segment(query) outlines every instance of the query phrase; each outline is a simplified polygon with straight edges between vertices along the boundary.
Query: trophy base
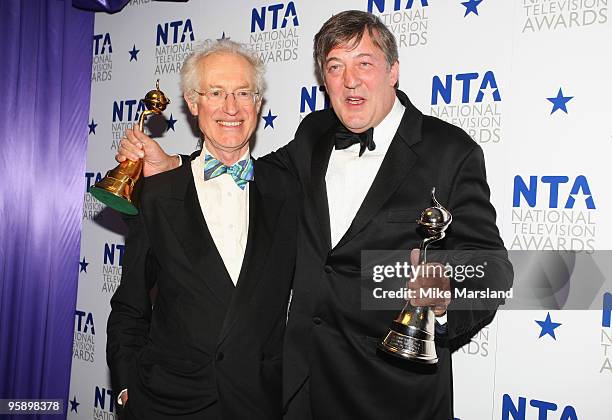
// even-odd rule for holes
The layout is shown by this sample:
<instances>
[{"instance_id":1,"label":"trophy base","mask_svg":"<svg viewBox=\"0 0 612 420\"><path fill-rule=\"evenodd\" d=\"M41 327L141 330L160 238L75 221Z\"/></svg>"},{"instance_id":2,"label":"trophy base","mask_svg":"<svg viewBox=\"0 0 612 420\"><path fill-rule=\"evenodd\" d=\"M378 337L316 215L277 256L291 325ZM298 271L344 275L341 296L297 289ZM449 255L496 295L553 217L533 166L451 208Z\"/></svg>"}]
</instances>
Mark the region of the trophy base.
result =
<instances>
[{"instance_id":1,"label":"trophy base","mask_svg":"<svg viewBox=\"0 0 612 420\"><path fill-rule=\"evenodd\" d=\"M424 364L435 364L438 360L435 348L435 342L432 340L425 340L406 335L390 329L386 336L378 346L378 348L388 354L398 357L402 359Z\"/></svg>"},{"instance_id":2,"label":"trophy base","mask_svg":"<svg viewBox=\"0 0 612 420\"><path fill-rule=\"evenodd\" d=\"M129 201L123 197L117 194L113 193L101 188L95 187L91 187L89 192L98 200L106 205L111 208L122 213L130 215L138 215L138 209Z\"/></svg>"}]
</instances>

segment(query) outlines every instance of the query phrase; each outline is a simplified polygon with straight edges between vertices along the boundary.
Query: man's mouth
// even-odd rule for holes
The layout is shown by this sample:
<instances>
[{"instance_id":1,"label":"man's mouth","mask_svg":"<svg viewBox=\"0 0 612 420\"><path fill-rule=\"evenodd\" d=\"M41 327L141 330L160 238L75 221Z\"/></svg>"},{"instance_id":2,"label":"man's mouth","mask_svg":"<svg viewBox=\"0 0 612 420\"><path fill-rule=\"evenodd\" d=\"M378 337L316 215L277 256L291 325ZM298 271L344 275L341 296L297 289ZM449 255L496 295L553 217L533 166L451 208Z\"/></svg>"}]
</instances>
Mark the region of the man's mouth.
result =
<instances>
[{"instance_id":1,"label":"man's mouth","mask_svg":"<svg viewBox=\"0 0 612 420\"><path fill-rule=\"evenodd\" d=\"M225 127L235 127L239 126L244 122L240 121L229 121L217 120L217 123Z\"/></svg>"},{"instance_id":2,"label":"man's mouth","mask_svg":"<svg viewBox=\"0 0 612 420\"><path fill-rule=\"evenodd\" d=\"M366 100L362 97L351 96L346 98L346 102L350 105L359 105L361 104Z\"/></svg>"}]
</instances>

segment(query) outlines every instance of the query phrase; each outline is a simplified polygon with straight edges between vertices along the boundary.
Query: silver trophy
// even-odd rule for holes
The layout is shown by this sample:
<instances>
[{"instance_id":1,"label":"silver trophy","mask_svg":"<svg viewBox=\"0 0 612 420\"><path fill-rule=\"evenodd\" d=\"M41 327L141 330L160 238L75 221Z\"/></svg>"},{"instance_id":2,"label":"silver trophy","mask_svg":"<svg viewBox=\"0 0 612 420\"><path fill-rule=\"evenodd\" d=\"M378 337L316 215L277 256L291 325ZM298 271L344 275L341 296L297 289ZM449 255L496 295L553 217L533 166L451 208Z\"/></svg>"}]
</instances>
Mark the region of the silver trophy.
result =
<instances>
[{"instance_id":1,"label":"silver trophy","mask_svg":"<svg viewBox=\"0 0 612 420\"><path fill-rule=\"evenodd\" d=\"M404 359L427 364L433 364L438 362L435 346L435 315L431 307L413 307L408 300L403 309L393 322L387 334L378 347L385 352ZM417 223L423 227L426 236L421 243L420 248L419 265L425 264L427 260L427 249L429 245L444 238L445 232L452 220L452 214L440 204L435 197L435 186L431 192L432 206L423 211Z\"/></svg>"}]
</instances>

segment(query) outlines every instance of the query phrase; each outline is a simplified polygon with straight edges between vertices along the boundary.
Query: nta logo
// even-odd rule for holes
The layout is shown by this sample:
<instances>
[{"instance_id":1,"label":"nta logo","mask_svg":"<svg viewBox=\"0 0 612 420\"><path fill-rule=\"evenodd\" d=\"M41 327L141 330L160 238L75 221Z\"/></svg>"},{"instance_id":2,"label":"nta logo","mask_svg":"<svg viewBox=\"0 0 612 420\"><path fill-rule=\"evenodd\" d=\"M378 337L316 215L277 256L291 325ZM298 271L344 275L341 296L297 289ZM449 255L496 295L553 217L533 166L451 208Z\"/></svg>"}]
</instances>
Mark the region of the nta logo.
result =
<instances>
[{"instance_id":1,"label":"nta logo","mask_svg":"<svg viewBox=\"0 0 612 420\"><path fill-rule=\"evenodd\" d=\"M461 103L465 104L470 103L472 96L472 80L477 84L480 78L479 87L475 99L476 104L482 102L488 89L492 89L491 94L494 102L501 101L501 98L496 80L493 71L488 70L483 74L481 79L480 74L475 72L467 73L460 73L455 75L454 80L460 84L461 88ZM453 76L449 74L445 76L444 81L438 76L433 76L432 87L431 105L437 105L440 96L445 103L449 104L453 98Z\"/></svg>"},{"instance_id":2,"label":"nta logo","mask_svg":"<svg viewBox=\"0 0 612 420\"><path fill-rule=\"evenodd\" d=\"M117 263L121 266L123 266L123 252L125 249L125 245L119 244L104 244L104 264L108 264L115 265L115 257L120 256L117 259Z\"/></svg>"},{"instance_id":3,"label":"nta logo","mask_svg":"<svg viewBox=\"0 0 612 420\"><path fill-rule=\"evenodd\" d=\"M391 2L391 0L368 0L367 9L368 13L372 13L375 5L378 13L383 13L385 10L385 5ZM411 9L416 1L414 0L392 0L393 4L393 11L397 11L403 9ZM416 3L420 3L422 7L428 6L428 0L417 0Z\"/></svg>"},{"instance_id":4,"label":"nta logo","mask_svg":"<svg viewBox=\"0 0 612 420\"><path fill-rule=\"evenodd\" d=\"M513 207L520 207L521 203L521 196L529 207L535 207L537 203L537 196L538 184L543 184L548 186L549 192L548 208L553 209L558 209L560 189L560 184L567 184L570 178L566 176L541 176L538 183L538 176L530 176L528 185L520 175L514 177ZM596 209L587 179L584 175L579 175L574 180L570 191L565 202L564 209L573 209L576 201L575 196L581 194L584 198L585 205L589 209Z\"/></svg>"},{"instance_id":5,"label":"nta logo","mask_svg":"<svg viewBox=\"0 0 612 420\"><path fill-rule=\"evenodd\" d=\"M175 44L180 42L181 43L185 42L186 40L193 41L195 40L192 24L190 19L186 19L185 21L179 20L157 25L156 46L167 45L169 42Z\"/></svg>"},{"instance_id":6,"label":"nta logo","mask_svg":"<svg viewBox=\"0 0 612 420\"><path fill-rule=\"evenodd\" d=\"M109 32L104 34L97 34L93 36L93 45L94 55L98 55L103 54L112 53L112 47L111 38Z\"/></svg>"},{"instance_id":7,"label":"nta logo","mask_svg":"<svg viewBox=\"0 0 612 420\"><path fill-rule=\"evenodd\" d=\"M326 109L330 107L330 100L327 94L324 86L315 85L310 87L305 87L305 86L301 88L300 103L300 113L308 112L312 112L316 110Z\"/></svg>"},{"instance_id":8,"label":"nta logo","mask_svg":"<svg viewBox=\"0 0 612 420\"><path fill-rule=\"evenodd\" d=\"M137 121L139 117L139 113L145 110L145 106L142 100L129 99L131 100L114 101L113 104L112 118L112 122L120 122L124 121L125 116L128 121ZM127 110L127 114L123 113Z\"/></svg>"},{"instance_id":9,"label":"nta logo","mask_svg":"<svg viewBox=\"0 0 612 420\"><path fill-rule=\"evenodd\" d=\"M559 406L555 403L534 399L529 400L529 412L537 412L537 418L540 420L554 419L565 420L579 420L573 405L567 405L561 410ZM526 397L519 397L516 405L513 399L508 394L504 394L502 402L502 420L526 420L527 410L528 412ZM560 414L556 412L561 411Z\"/></svg>"},{"instance_id":10,"label":"nta logo","mask_svg":"<svg viewBox=\"0 0 612 420\"><path fill-rule=\"evenodd\" d=\"M93 315L92 313L86 312L79 310L75 310L75 327L78 332L87 333L89 332L90 334L95 335L95 331Z\"/></svg>"},{"instance_id":11,"label":"nta logo","mask_svg":"<svg viewBox=\"0 0 612 420\"><path fill-rule=\"evenodd\" d=\"M111 244L105 243L104 248L104 264L108 264L115 265L115 261L117 261L118 265L122 267L122 258L123 260L125 246L122 244ZM117 260L114 259L118 256Z\"/></svg>"},{"instance_id":12,"label":"nta logo","mask_svg":"<svg viewBox=\"0 0 612 420\"><path fill-rule=\"evenodd\" d=\"M96 173L92 172L87 172L85 173L86 183L86 192L89 192L91 187L96 183L102 180L102 174L99 172Z\"/></svg>"},{"instance_id":13,"label":"nta logo","mask_svg":"<svg viewBox=\"0 0 612 420\"><path fill-rule=\"evenodd\" d=\"M94 403L94 408L103 410L105 411L114 412L115 404L115 394L112 389L107 389L103 387L96 386L95 390ZM108 395L108 400L106 399Z\"/></svg>"},{"instance_id":14,"label":"nta logo","mask_svg":"<svg viewBox=\"0 0 612 420\"><path fill-rule=\"evenodd\" d=\"M611 327L612 309L612 293L605 293L603 297L603 301L602 322L602 326L609 328Z\"/></svg>"},{"instance_id":15,"label":"nta logo","mask_svg":"<svg viewBox=\"0 0 612 420\"><path fill-rule=\"evenodd\" d=\"M282 21L280 25L280 29L285 28L290 21L294 27L299 26L298 15L293 1L289 1L286 6L282 3L267 6L262 6L258 11L257 7L252 9L251 26L251 33L256 32L256 30L263 31L267 29L266 20L269 24L271 18L271 27L268 27L269 30L274 30L279 29L279 12L282 12Z\"/></svg>"}]
</instances>

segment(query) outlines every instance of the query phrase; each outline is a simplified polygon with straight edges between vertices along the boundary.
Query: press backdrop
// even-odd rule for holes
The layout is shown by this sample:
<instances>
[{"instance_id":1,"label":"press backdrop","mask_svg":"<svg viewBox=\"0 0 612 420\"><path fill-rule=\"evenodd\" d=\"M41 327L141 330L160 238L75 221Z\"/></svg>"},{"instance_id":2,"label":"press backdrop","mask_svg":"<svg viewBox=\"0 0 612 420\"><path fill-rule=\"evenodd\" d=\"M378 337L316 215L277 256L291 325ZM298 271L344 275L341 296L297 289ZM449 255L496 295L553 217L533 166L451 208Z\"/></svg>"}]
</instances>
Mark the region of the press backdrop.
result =
<instances>
[{"instance_id":1,"label":"press backdrop","mask_svg":"<svg viewBox=\"0 0 612 420\"><path fill-rule=\"evenodd\" d=\"M288 143L303 116L328 106L323 87L315 79L312 56L312 37L331 14L348 9L366 10L378 15L397 37L400 51L400 86L422 112L450 121L466 130L484 148L492 201L498 211L498 224L507 247L514 250L569 249L588 251L610 249L612 197L609 193L612 105L612 25L608 18L608 0L430 0L242 1L169 3L133 0L119 14L96 14L87 167L83 180L84 206L77 310L75 314L73 363L69 410L70 419L107 419L116 417L116 390L111 390L105 358L105 325L110 310L109 299L120 283L125 229L116 213L104 209L87 191L112 166L123 130L136 122L143 107L138 100L160 80L160 87L172 99L163 119L151 119L147 126L168 153L189 153L195 149L199 140L192 128L178 86L178 73L183 59L200 40L227 38L250 45L266 61L268 86L253 150L257 157ZM494 321L454 355L455 411L459 419L606 419L612 417L612 330L609 325L612 301L604 288L594 294L594 311L501 311Z\"/></svg>"}]
</instances>

